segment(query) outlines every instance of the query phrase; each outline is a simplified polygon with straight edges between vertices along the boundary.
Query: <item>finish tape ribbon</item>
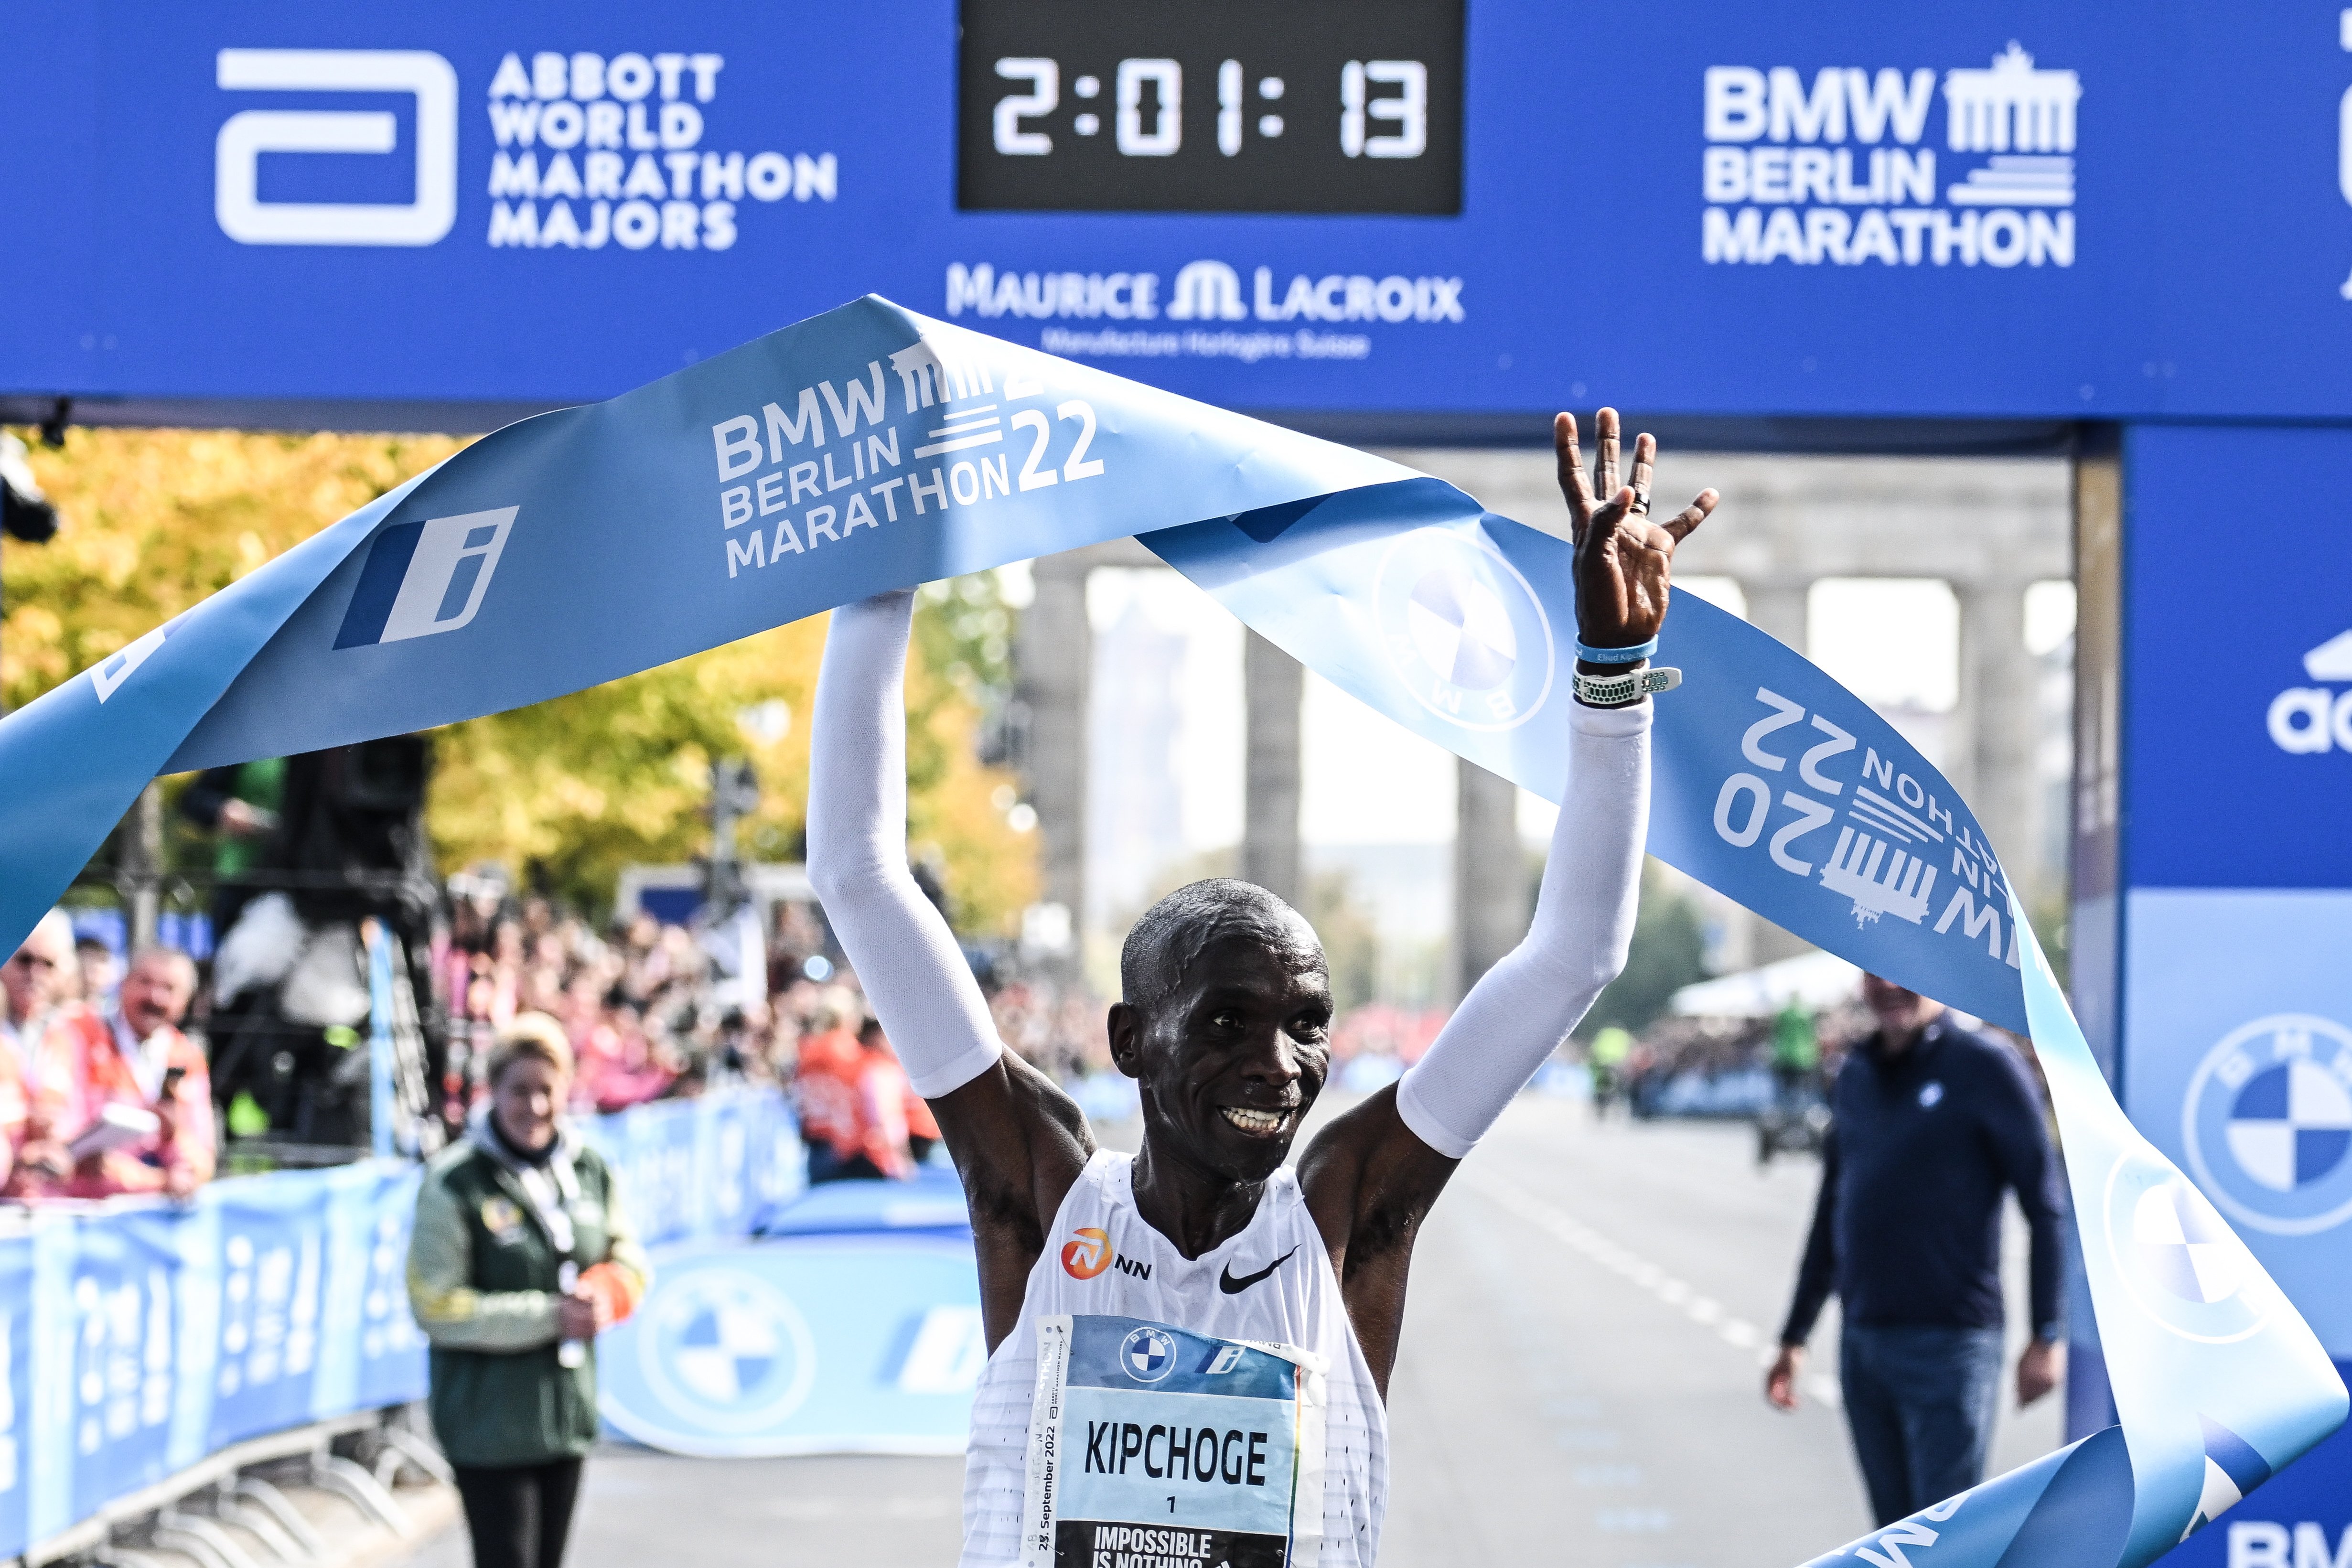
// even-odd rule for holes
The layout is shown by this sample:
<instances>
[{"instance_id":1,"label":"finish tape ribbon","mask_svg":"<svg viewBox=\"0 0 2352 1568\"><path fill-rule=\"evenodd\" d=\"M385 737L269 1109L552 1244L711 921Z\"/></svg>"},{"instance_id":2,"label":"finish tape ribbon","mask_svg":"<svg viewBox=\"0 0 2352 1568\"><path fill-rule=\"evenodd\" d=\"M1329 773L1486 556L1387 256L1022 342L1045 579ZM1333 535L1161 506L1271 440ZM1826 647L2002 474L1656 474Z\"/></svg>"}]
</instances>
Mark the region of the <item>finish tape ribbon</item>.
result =
<instances>
[{"instance_id":1,"label":"finish tape ribbon","mask_svg":"<svg viewBox=\"0 0 2352 1568\"><path fill-rule=\"evenodd\" d=\"M1308 668L1419 734L1549 799L1565 780L1574 610L1569 545L1410 468L925 318L869 296L602 404L535 416L494 433L357 511L0 722L0 952L17 943L155 775L334 746L518 707L640 670L880 592L1132 534ZM2337 1427L2347 1391L2313 1332L2200 1193L2133 1128L2108 1090L1994 853L1957 792L1885 721L1801 656L1724 610L1684 595L1666 622L1660 660L1684 668L1685 686L1658 702L1650 851L1767 918L1864 968L2032 1037L2052 1090L2092 1296L2121 1423L1836 1552L1889 1566L1932 1542L1940 1567L2139 1568Z\"/></svg>"}]
</instances>

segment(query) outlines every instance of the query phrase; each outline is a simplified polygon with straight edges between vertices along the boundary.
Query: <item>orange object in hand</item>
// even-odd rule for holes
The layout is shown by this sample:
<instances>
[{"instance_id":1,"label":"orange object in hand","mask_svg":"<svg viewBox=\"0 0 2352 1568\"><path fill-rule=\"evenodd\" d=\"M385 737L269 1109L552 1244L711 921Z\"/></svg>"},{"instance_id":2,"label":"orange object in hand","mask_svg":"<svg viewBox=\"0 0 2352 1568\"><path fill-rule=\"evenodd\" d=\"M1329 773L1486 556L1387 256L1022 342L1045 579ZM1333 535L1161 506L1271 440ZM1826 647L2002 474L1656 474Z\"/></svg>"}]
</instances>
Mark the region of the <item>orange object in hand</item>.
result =
<instances>
[{"instance_id":1,"label":"orange object in hand","mask_svg":"<svg viewBox=\"0 0 2352 1568\"><path fill-rule=\"evenodd\" d=\"M581 1272L574 1293L596 1304L600 1321L607 1327L623 1322L633 1313L643 1294L643 1285L634 1272L612 1262L597 1264Z\"/></svg>"}]
</instances>

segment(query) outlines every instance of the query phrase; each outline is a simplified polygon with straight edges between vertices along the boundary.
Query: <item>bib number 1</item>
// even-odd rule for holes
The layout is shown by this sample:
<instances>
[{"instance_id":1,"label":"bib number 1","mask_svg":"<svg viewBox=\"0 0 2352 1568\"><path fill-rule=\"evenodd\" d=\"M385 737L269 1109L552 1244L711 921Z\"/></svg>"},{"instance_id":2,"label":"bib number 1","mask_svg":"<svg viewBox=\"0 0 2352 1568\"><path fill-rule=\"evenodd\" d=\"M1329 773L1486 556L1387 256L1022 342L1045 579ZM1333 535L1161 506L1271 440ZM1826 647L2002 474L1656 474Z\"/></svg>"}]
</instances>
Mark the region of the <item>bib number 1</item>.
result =
<instances>
[{"instance_id":1,"label":"bib number 1","mask_svg":"<svg viewBox=\"0 0 2352 1568\"><path fill-rule=\"evenodd\" d=\"M1127 1561L1149 1561L1173 1568L1281 1568L1313 1560L1322 1513L1324 1381L1318 1357L1295 1347L1225 1341L1157 1323L1111 1316L1060 1315L1038 1321L1038 1375L1032 1414L1023 1538L1023 1568L1111 1568Z\"/></svg>"}]
</instances>

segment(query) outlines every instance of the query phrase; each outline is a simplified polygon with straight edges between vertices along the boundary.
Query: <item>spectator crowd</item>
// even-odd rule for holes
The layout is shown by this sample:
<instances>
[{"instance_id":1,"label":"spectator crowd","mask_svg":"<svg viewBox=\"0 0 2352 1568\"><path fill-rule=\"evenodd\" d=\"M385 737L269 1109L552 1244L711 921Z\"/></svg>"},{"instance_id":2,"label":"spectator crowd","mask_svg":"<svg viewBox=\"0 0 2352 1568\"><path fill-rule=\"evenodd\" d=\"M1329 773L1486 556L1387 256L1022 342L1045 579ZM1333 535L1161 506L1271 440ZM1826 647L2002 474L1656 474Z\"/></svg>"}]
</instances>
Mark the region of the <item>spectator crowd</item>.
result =
<instances>
[{"instance_id":1,"label":"spectator crowd","mask_svg":"<svg viewBox=\"0 0 2352 1568\"><path fill-rule=\"evenodd\" d=\"M453 1133L481 1098L480 1072L499 1036L518 1016L542 1013L562 1024L578 1068L570 1079L571 1113L589 1116L730 1086L769 1084L792 1094L810 1149L810 1179L907 1177L933 1152L940 1136L850 970L841 967L814 904L778 902L763 931L765 973L744 975L731 928L691 929L640 912L603 928L542 897L513 895L499 878L459 875L449 883L446 919L431 946L430 980L449 1030L432 1110ZM211 1177L223 1152L204 1034L203 975L188 955L164 946L136 950L124 961L54 910L0 970L0 1199L95 1198L128 1194L186 1194ZM1110 1069L1103 1001L1083 984L996 973L979 963L992 1016L1006 1044L1108 1120L1132 1113L1132 1089ZM1758 1075L1772 1057L1769 1025L1666 1017L1625 1042L1608 1076L1637 1114L1689 1112L1696 1088ZM1429 1046L1446 1012L1376 1004L1350 1010L1333 1027L1335 1088L1366 1092L1391 1080ZM1821 1021L1832 1052L1855 1022L1834 1013Z\"/></svg>"},{"instance_id":2,"label":"spectator crowd","mask_svg":"<svg viewBox=\"0 0 2352 1568\"><path fill-rule=\"evenodd\" d=\"M938 1126L909 1085L853 973L835 966L814 907L787 902L774 907L765 975L730 973L729 936L635 915L604 930L540 897L514 897L494 879L453 878L446 925L433 943L430 976L450 1029L434 1109L447 1130L459 1130L483 1092L479 1079L497 1038L518 1016L541 1013L560 1022L576 1059L569 1111L586 1116L730 1086L771 1084L793 1095L810 1152L812 1179L908 1177L938 1143ZM104 941L83 936L63 909L51 910L0 970L0 1200L89 1199L142 1193L185 1196L214 1175L225 1131L246 1133L236 1109L215 1106L205 1031L207 982L196 961L168 946L136 949L123 962ZM1101 1004L1089 992L1029 977L990 985L991 1008L1007 1043L1066 1083L1102 1078L1109 1065Z\"/></svg>"},{"instance_id":3,"label":"spectator crowd","mask_svg":"<svg viewBox=\"0 0 2352 1568\"><path fill-rule=\"evenodd\" d=\"M184 953L164 947L136 950L117 977L110 950L79 950L70 921L62 910L51 910L0 969L0 1136L5 1136L5 1179L0 1196L17 1201L158 1193L184 1197L212 1177L216 1159L216 1130L205 1054L182 1028L197 989L197 966Z\"/></svg>"},{"instance_id":4,"label":"spectator crowd","mask_svg":"<svg viewBox=\"0 0 2352 1568\"><path fill-rule=\"evenodd\" d=\"M543 1011L563 1024L576 1060L572 1110L595 1114L733 1084L772 1084L792 1093L809 1152L810 1180L907 1178L935 1149L940 1134L927 1105L914 1093L852 970L836 967L814 906L777 903L764 933L765 975L725 973L739 952L729 927L699 933L640 912L605 931L538 897L512 898L489 879L457 880L449 939L439 961L440 983L452 1001L453 1046L442 1091L453 1121L477 1090L471 1068L517 1014ZM1085 989L1026 978L989 985L991 1009L1006 1044L1065 1083L1097 1078L1110 1067L1101 1003Z\"/></svg>"}]
</instances>

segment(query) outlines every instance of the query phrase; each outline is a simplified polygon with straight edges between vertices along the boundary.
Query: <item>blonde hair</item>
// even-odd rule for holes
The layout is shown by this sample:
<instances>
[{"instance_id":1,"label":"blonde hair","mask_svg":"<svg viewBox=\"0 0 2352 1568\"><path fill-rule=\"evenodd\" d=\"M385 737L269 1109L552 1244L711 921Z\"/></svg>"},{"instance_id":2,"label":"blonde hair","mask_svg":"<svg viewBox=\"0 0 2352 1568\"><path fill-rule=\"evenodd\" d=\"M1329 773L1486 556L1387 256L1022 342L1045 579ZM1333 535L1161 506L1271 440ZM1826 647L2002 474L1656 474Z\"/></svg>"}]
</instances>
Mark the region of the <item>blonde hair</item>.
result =
<instances>
[{"instance_id":1,"label":"blonde hair","mask_svg":"<svg viewBox=\"0 0 2352 1568\"><path fill-rule=\"evenodd\" d=\"M519 1060L528 1058L541 1061L568 1079L574 1074L574 1057L566 1031L555 1018L542 1012L520 1013L499 1034L487 1058L484 1083L494 1089L506 1071Z\"/></svg>"}]
</instances>

